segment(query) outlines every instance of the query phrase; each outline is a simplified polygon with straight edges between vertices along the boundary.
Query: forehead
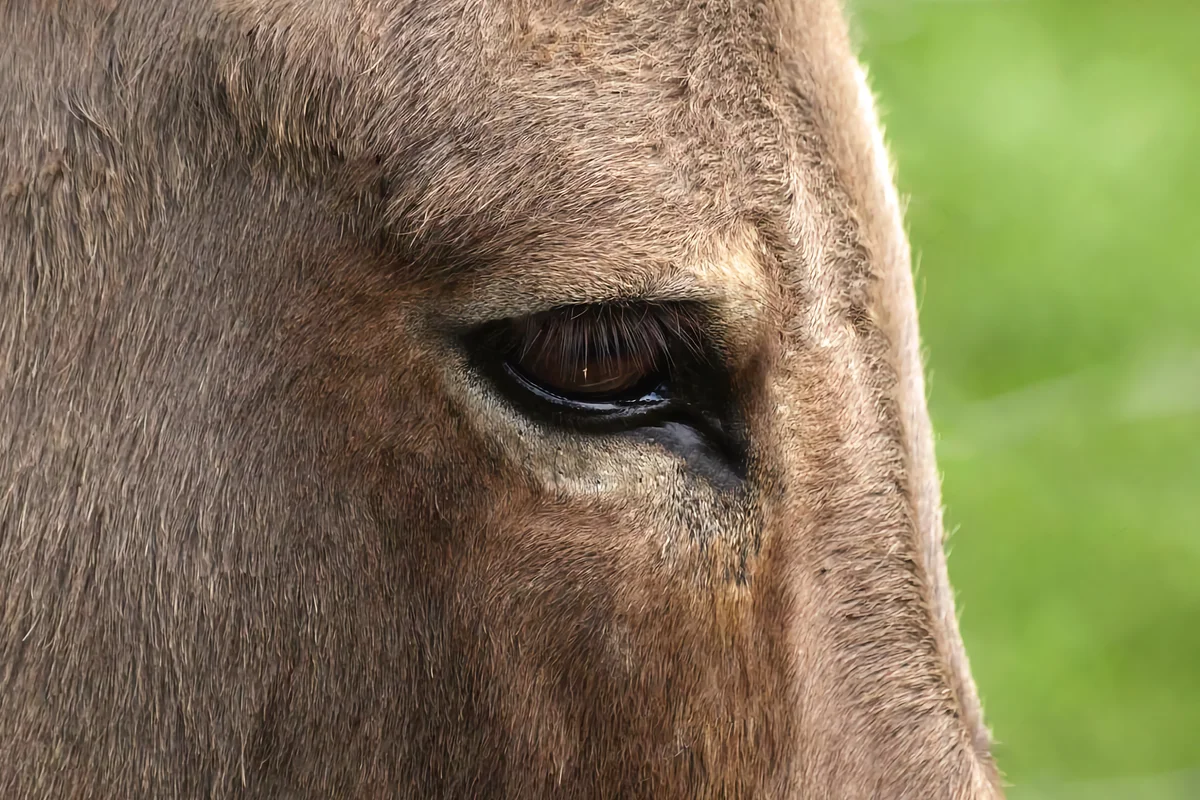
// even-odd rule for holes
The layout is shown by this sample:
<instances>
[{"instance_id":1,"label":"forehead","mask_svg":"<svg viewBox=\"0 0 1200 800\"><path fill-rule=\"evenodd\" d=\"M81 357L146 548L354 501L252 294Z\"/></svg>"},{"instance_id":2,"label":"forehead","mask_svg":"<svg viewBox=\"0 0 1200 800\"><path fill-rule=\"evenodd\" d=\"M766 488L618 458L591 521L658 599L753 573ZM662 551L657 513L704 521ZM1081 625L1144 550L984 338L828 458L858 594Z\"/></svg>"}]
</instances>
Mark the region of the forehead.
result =
<instances>
[{"instance_id":1,"label":"forehead","mask_svg":"<svg viewBox=\"0 0 1200 800\"><path fill-rule=\"evenodd\" d=\"M845 71L839 12L833 2L699 4L658 0L611 2L416 2L399 7L365 0L332 10L265 0L225 0L226 15L251 34L249 46L274 56L264 62L286 63L283 75L257 76L279 95L265 98L250 74L236 52L227 68L233 96L246 91L250 107L266 102L268 118L329 115L341 148L368 150L392 178L386 204L389 225L411 245L440 248L442 266L462 273L497 264L502 271L606 272L610 283L637 292L677 279L671 272L686 268L708 283L721 276L745 285L762 266L762 251L788 242L787 219L806 164L825 160L829 78ZM834 40L837 60L823 53ZM824 76L809 68L824 63Z\"/></svg>"}]
</instances>

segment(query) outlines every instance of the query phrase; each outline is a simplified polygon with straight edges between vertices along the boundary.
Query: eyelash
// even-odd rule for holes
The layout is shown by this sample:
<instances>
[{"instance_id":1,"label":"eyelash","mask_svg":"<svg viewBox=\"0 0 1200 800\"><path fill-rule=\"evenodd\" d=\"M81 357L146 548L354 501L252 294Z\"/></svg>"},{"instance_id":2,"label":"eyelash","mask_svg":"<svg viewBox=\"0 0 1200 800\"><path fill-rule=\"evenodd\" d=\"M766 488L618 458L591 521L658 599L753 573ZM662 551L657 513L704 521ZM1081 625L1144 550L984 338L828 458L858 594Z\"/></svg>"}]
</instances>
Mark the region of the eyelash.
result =
<instances>
[{"instance_id":1,"label":"eyelash","mask_svg":"<svg viewBox=\"0 0 1200 800\"><path fill-rule=\"evenodd\" d=\"M632 369L650 373L671 371L678 363L699 357L701 353L699 327L693 314L687 309L663 305L645 305L639 306L610 304L602 306L579 306L562 308L514 321L508 333L509 342L501 344L510 356L523 363L543 364L555 361L583 370L590 361L624 361Z\"/></svg>"},{"instance_id":2,"label":"eyelash","mask_svg":"<svg viewBox=\"0 0 1200 800\"><path fill-rule=\"evenodd\" d=\"M551 422L588 431L617 431L655 423L654 417L683 409L681 380L711 361L703 344L703 308L696 303L610 302L584 306L563 306L526 317L493 321L469 333L466 343L482 373L489 375L498 388L524 409ZM589 378L600 372L601 391L607 377L641 377L600 392Z\"/></svg>"}]
</instances>

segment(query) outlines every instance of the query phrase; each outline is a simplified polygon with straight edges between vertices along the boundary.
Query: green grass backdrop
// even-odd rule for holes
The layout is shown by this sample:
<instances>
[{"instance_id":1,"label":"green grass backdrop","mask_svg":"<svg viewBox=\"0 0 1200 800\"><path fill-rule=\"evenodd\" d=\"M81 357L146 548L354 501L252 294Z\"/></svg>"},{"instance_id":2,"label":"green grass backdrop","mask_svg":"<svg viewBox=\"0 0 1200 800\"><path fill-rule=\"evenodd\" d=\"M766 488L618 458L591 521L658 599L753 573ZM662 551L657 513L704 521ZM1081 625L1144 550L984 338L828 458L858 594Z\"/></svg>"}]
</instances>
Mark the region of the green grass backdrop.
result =
<instances>
[{"instance_id":1,"label":"green grass backdrop","mask_svg":"<svg viewBox=\"0 0 1200 800\"><path fill-rule=\"evenodd\" d=\"M1012 798L1200 798L1200 219L1200 1L1191 0L851 0L855 34L878 96L908 210L948 521L952 531L950 563L966 641Z\"/></svg>"}]
</instances>

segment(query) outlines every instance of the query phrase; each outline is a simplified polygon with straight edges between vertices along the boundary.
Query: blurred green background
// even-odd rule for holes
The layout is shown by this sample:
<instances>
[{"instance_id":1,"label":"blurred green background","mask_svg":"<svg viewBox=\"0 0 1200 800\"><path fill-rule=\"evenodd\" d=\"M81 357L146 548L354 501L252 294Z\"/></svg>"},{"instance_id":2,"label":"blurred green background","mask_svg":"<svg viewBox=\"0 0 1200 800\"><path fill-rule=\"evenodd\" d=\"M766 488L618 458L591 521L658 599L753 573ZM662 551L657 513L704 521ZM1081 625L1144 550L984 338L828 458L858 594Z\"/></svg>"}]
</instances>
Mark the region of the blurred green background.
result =
<instances>
[{"instance_id":1,"label":"blurred green background","mask_svg":"<svg viewBox=\"0 0 1200 800\"><path fill-rule=\"evenodd\" d=\"M850 0L856 38L871 73L907 205L950 530L950 562L967 646L1012 798L1200 798L1200 223L1200 0Z\"/></svg>"}]
</instances>

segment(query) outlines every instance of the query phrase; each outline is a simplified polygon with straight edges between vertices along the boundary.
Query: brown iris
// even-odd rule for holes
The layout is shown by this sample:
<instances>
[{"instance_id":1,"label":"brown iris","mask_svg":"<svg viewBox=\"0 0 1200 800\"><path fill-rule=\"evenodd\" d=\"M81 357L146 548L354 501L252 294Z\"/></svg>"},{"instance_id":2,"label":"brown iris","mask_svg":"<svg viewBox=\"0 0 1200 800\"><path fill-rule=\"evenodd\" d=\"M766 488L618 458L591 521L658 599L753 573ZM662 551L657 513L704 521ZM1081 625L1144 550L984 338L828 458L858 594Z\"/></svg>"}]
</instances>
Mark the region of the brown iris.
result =
<instances>
[{"instance_id":1,"label":"brown iris","mask_svg":"<svg viewBox=\"0 0 1200 800\"><path fill-rule=\"evenodd\" d=\"M640 359L622 355L572 358L557 357L553 354L542 354L537 356L528 355L523 358L517 358L515 363L525 375L547 388L563 395L614 395L628 392L644 384L654 371L652 365L647 365Z\"/></svg>"}]
</instances>

